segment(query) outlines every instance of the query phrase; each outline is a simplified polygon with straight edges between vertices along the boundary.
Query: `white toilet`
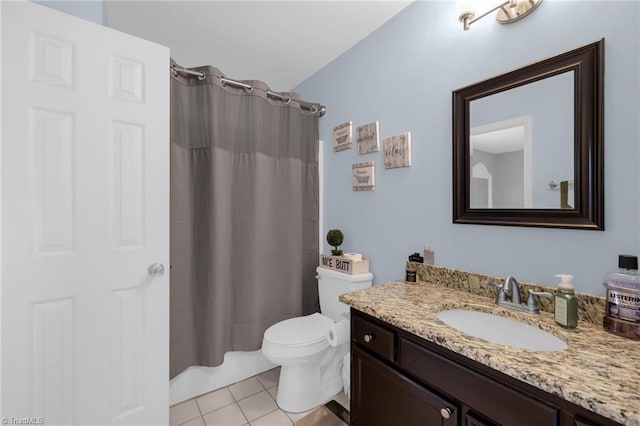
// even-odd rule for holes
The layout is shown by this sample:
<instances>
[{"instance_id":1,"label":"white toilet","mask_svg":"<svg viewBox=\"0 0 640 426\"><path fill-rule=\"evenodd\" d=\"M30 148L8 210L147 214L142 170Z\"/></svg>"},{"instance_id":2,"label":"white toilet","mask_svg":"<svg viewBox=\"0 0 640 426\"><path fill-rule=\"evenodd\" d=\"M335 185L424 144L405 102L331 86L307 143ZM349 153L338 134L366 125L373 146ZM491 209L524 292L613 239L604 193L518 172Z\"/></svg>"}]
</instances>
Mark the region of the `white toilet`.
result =
<instances>
[{"instance_id":1,"label":"white toilet","mask_svg":"<svg viewBox=\"0 0 640 426\"><path fill-rule=\"evenodd\" d=\"M321 312L285 320L271 326L264 333L262 351L265 357L272 362L281 366L277 395L277 403L280 408L289 412L303 412L324 403L340 391L343 387L342 374L343 359L349 351L349 339L341 339L345 342L334 347L330 345L327 336L332 325L340 321L349 321L349 307L338 300L339 295L371 286L373 275L369 273L350 275L318 267L317 272L319 297ZM350 330L348 323L342 323L343 330Z\"/></svg>"}]
</instances>

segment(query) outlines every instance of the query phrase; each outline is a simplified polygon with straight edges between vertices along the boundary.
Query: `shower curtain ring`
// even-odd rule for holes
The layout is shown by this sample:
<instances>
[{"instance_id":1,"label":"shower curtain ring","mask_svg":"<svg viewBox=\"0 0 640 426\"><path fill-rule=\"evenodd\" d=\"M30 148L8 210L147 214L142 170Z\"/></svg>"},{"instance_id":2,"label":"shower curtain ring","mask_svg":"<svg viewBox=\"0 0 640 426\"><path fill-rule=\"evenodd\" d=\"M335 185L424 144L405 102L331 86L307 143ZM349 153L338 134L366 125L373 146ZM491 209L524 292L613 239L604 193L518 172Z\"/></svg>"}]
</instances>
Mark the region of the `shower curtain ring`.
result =
<instances>
[{"instance_id":1,"label":"shower curtain ring","mask_svg":"<svg viewBox=\"0 0 640 426\"><path fill-rule=\"evenodd\" d=\"M171 67L173 75L175 76L173 77L178 77L178 72L175 66L175 65Z\"/></svg>"},{"instance_id":2,"label":"shower curtain ring","mask_svg":"<svg viewBox=\"0 0 640 426\"><path fill-rule=\"evenodd\" d=\"M206 74L202 73L196 77L199 79L197 80L201 81L206 79Z\"/></svg>"},{"instance_id":3,"label":"shower curtain ring","mask_svg":"<svg viewBox=\"0 0 640 426\"><path fill-rule=\"evenodd\" d=\"M254 88L251 86L249 87L245 87L244 89L246 93L251 94L253 92Z\"/></svg>"},{"instance_id":4,"label":"shower curtain ring","mask_svg":"<svg viewBox=\"0 0 640 426\"><path fill-rule=\"evenodd\" d=\"M285 101L283 101L284 105L288 105L291 101L291 97L287 97Z\"/></svg>"}]
</instances>

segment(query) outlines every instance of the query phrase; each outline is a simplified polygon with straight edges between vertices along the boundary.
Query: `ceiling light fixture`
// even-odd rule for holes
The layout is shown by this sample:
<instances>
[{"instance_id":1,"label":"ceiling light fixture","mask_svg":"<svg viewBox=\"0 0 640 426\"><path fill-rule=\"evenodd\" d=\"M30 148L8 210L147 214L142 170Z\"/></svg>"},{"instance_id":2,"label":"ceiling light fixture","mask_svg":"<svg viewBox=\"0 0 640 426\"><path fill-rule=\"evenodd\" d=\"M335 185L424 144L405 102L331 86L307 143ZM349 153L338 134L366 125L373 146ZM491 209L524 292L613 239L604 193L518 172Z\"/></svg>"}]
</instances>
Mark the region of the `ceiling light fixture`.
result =
<instances>
[{"instance_id":1,"label":"ceiling light fixture","mask_svg":"<svg viewBox=\"0 0 640 426\"><path fill-rule=\"evenodd\" d=\"M468 30L471 24L497 10L496 20L502 24L514 22L523 18L535 10L543 0L508 0L495 5L495 0L487 2L486 0L457 0L457 9L459 21L463 23L464 31Z\"/></svg>"}]
</instances>

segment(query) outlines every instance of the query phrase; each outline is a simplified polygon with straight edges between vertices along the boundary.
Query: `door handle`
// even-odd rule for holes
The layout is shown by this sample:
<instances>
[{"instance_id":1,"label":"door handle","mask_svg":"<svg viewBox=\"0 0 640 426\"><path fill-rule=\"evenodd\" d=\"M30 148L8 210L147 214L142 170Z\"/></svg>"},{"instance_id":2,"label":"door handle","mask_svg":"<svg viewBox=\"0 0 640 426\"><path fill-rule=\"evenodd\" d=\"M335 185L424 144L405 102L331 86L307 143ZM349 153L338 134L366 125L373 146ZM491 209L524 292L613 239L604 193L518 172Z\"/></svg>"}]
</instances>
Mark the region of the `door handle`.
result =
<instances>
[{"instance_id":1,"label":"door handle","mask_svg":"<svg viewBox=\"0 0 640 426\"><path fill-rule=\"evenodd\" d=\"M148 274L153 277L159 277L163 275L164 273L164 265L161 263L152 263L148 268Z\"/></svg>"}]
</instances>

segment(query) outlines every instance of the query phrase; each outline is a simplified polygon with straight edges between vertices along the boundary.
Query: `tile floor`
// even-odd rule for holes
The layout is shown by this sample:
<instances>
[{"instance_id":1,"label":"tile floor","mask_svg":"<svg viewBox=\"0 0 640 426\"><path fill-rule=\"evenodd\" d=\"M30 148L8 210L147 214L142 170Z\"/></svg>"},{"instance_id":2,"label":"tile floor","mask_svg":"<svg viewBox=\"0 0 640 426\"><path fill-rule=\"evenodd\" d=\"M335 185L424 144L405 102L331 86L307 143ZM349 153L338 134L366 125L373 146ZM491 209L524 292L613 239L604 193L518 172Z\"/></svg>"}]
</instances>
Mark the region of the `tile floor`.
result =
<instances>
[{"instance_id":1,"label":"tile floor","mask_svg":"<svg viewBox=\"0 0 640 426\"><path fill-rule=\"evenodd\" d=\"M291 426L308 414L313 410L301 413L290 413L280 410L275 401L280 368L279 367L229 386L175 405L170 408L170 426ZM341 392L333 398L349 410L349 399Z\"/></svg>"}]
</instances>

